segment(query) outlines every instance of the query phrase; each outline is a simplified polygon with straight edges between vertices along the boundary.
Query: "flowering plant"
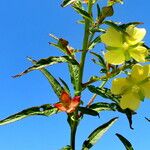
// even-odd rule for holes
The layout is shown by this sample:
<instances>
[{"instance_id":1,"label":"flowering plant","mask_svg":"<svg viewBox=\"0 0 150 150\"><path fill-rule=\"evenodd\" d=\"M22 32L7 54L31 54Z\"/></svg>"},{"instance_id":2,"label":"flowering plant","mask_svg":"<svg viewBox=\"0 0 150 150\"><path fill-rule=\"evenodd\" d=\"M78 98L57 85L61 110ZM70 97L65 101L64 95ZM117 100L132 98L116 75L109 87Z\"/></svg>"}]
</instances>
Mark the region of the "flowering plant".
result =
<instances>
[{"instance_id":1,"label":"flowering plant","mask_svg":"<svg viewBox=\"0 0 150 150\"><path fill-rule=\"evenodd\" d=\"M108 20L108 17L114 16L114 5L124 2L121 0L108 0L106 6L100 6L98 0L64 0L61 5L63 7L70 7L78 13L82 18L82 20L78 22L84 25L84 34L82 46L82 49L74 48L69 45L69 41L65 39L56 37L55 35L48 35L56 41L48 43L60 50L63 54L63 56L51 56L38 60L38 61L31 58L27 58L33 65L22 72L12 77L16 78L35 70L39 70L45 76L59 100L57 103L51 102L51 104L46 104L39 106L29 108L8 117L0 121L0 125L4 125L30 116L36 115L49 116L60 113L66 113L68 123L70 127L70 144L62 148L62 150L75 150L77 146L75 145L77 128L85 115L98 116L103 111L107 111L118 112L126 115L131 129L133 129L132 124L132 115L136 114L136 110L140 107L140 102L146 98L150 98L150 65L149 63L150 59L149 48L144 42L144 38L146 34L146 30L143 28L137 27L143 23L139 22L132 22L124 24ZM93 147L94 145L111 126L119 119L115 117L95 129L83 143L81 150L87 150ZM60 81L56 79L46 67L53 65L58 63L67 63L68 67L68 70L72 84L68 86L67 82L60 78ZM100 75L93 74L87 82L83 82L85 64L87 60L86 59L87 54L95 58L91 60L100 68ZM121 141L127 150L133 150L131 143L123 136L117 132L117 136ZM94 95L87 103L81 96L86 89ZM97 96L103 97L104 99L108 99L111 101L103 102L102 101L94 102ZM100 50L94 46L100 46L101 42L104 47L104 51L100 52ZM106 86L108 82L112 82L111 87ZM92 14L97 11L97 15L96 17ZM73 94L71 91L71 85L74 89ZM94 84L99 82L100 86ZM94 10L97 4L97 10ZM81 54L81 56L77 54ZM72 93L73 97L71 97Z\"/></svg>"}]
</instances>

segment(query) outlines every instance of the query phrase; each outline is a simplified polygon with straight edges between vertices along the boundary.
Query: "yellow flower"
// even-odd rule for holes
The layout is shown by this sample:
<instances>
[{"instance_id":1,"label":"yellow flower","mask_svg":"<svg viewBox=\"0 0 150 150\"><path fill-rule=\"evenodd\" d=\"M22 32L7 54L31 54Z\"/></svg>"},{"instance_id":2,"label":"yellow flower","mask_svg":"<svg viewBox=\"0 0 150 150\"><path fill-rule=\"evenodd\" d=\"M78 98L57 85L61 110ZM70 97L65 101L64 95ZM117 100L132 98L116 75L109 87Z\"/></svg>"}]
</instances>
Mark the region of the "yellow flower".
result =
<instances>
[{"instance_id":1,"label":"yellow flower","mask_svg":"<svg viewBox=\"0 0 150 150\"><path fill-rule=\"evenodd\" d=\"M146 98L150 98L150 65L141 66L140 64L137 64L133 66L131 73L127 78L120 78L114 79L112 83L111 92L116 95L121 95L120 103L120 107L123 109L124 109L128 108L132 110L136 110L139 106L141 101L146 97Z\"/></svg>"},{"instance_id":2,"label":"yellow flower","mask_svg":"<svg viewBox=\"0 0 150 150\"><path fill-rule=\"evenodd\" d=\"M105 54L105 58L107 62L114 65L118 65L130 60L132 58L136 60L138 62L145 62L145 58L148 54L148 49L143 46L143 42L142 41L146 33L146 30L143 28L138 28L133 25L131 25L126 28L125 32L118 31L118 30L112 27L108 28L106 32L102 35L101 36L101 41L106 45L106 49L108 50Z\"/></svg>"}]
</instances>

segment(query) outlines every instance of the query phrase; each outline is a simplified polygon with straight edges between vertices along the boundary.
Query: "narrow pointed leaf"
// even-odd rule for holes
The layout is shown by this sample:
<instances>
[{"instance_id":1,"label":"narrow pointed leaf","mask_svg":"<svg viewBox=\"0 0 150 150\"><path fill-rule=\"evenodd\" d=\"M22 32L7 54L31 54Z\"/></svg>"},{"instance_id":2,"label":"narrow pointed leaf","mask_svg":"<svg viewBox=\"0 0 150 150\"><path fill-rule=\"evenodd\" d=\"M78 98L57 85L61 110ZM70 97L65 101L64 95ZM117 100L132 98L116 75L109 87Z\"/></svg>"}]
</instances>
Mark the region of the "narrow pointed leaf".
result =
<instances>
[{"instance_id":1,"label":"narrow pointed leaf","mask_svg":"<svg viewBox=\"0 0 150 150\"><path fill-rule=\"evenodd\" d=\"M123 144L125 146L126 150L134 150L131 144L126 138L121 135L117 133L116 134L116 135L120 140Z\"/></svg>"},{"instance_id":2,"label":"narrow pointed leaf","mask_svg":"<svg viewBox=\"0 0 150 150\"><path fill-rule=\"evenodd\" d=\"M58 97L59 99L60 97L60 96L63 90L64 90L62 86L60 84L55 78L47 69L43 68L42 68L40 69L39 69L47 79L52 87L54 92L55 92ZM36 61L31 59L32 58L28 58L28 60L32 62L34 64L36 64Z\"/></svg>"},{"instance_id":3,"label":"narrow pointed leaf","mask_svg":"<svg viewBox=\"0 0 150 150\"><path fill-rule=\"evenodd\" d=\"M70 95L71 95L70 90L67 84L63 79L59 78L59 79L64 86L63 87L66 92Z\"/></svg>"},{"instance_id":4,"label":"narrow pointed leaf","mask_svg":"<svg viewBox=\"0 0 150 150\"><path fill-rule=\"evenodd\" d=\"M77 0L64 0L62 4L60 5L63 7L65 7L71 4Z\"/></svg>"},{"instance_id":5,"label":"narrow pointed leaf","mask_svg":"<svg viewBox=\"0 0 150 150\"><path fill-rule=\"evenodd\" d=\"M71 82L72 83L75 90L76 91L77 90L77 86L79 79L79 66L78 65L74 65L70 63L71 64L68 64L70 74Z\"/></svg>"},{"instance_id":6,"label":"narrow pointed leaf","mask_svg":"<svg viewBox=\"0 0 150 150\"><path fill-rule=\"evenodd\" d=\"M105 110L110 111L116 111L116 104L114 103L109 103L101 102L97 102L99 103L95 103L91 105L90 106L89 108L99 113L99 112L103 111L107 111Z\"/></svg>"},{"instance_id":7,"label":"narrow pointed leaf","mask_svg":"<svg viewBox=\"0 0 150 150\"><path fill-rule=\"evenodd\" d=\"M10 116L2 120L0 120L0 125L4 125L10 123L20 120L24 118L26 118L30 116L40 115L45 116L49 116L57 113L58 111L58 109L54 107L53 107L49 104L45 104L45 105L34 107L29 108L24 110L20 112Z\"/></svg>"},{"instance_id":8,"label":"narrow pointed leaf","mask_svg":"<svg viewBox=\"0 0 150 150\"><path fill-rule=\"evenodd\" d=\"M28 73L34 70L38 70L51 65L59 63L63 63L67 62L71 63L75 64L73 63L77 64L78 63L74 60L73 60L67 56L63 56L57 57L52 56L44 59L41 59L35 63L32 67L30 67L24 71L19 74L14 76L14 77L18 77Z\"/></svg>"},{"instance_id":9,"label":"narrow pointed leaf","mask_svg":"<svg viewBox=\"0 0 150 150\"><path fill-rule=\"evenodd\" d=\"M150 119L146 117L145 118L149 123L150 121Z\"/></svg>"},{"instance_id":10,"label":"narrow pointed leaf","mask_svg":"<svg viewBox=\"0 0 150 150\"><path fill-rule=\"evenodd\" d=\"M91 133L86 141L84 141L83 145L82 150L87 150L91 148L103 135L117 120L117 118L114 118L112 119L106 123L100 126Z\"/></svg>"},{"instance_id":11,"label":"narrow pointed leaf","mask_svg":"<svg viewBox=\"0 0 150 150\"><path fill-rule=\"evenodd\" d=\"M109 99L117 103L119 102L119 97L111 93L110 89L106 88L102 88L96 87L92 85L89 85L88 88L90 92L100 95L101 97Z\"/></svg>"},{"instance_id":12,"label":"narrow pointed leaf","mask_svg":"<svg viewBox=\"0 0 150 150\"><path fill-rule=\"evenodd\" d=\"M72 147L68 145L64 147L59 150L74 150L71 148Z\"/></svg>"},{"instance_id":13,"label":"narrow pointed leaf","mask_svg":"<svg viewBox=\"0 0 150 150\"><path fill-rule=\"evenodd\" d=\"M64 92L64 89L60 84L49 71L44 68L39 70L43 73L43 74L48 80L52 87L54 91L58 97L59 99L62 92L63 90Z\"/></svg>"},{"instance_id":14,"label":"narrow pointed leaf","mask_svg":"<svg viewBox=\"0 0 150 150\"><path fill-rule=\"evenodd\" d=\"M82 114L85 114L93 116L99 116L99 113L96 111L89 108L83 107L78 107L78 110L82 112Z\"/></svg>"},{"instance_id":15,"label":"narrow pointed leaf","mask_svg":"<svg viewBox=\"0 0 150 150\"><path fill-rule=\"evenodd\" d=\"M101 14L101 10L99 4L97 4L97 16L98 18Z\"/></svg>"},{"instance_id":16,"label":"narrow pointed leaf","mask_svg":"<svg viewBox=\"0 0 150 150\"><path fill-rule=\"evenodd\" d=\"M82 9L78 7L74 6L73 5L74 10L78 13L84 18L89 19L87 20L93 21L93 20L89 13Z\"/></svg>"}]
</instances>

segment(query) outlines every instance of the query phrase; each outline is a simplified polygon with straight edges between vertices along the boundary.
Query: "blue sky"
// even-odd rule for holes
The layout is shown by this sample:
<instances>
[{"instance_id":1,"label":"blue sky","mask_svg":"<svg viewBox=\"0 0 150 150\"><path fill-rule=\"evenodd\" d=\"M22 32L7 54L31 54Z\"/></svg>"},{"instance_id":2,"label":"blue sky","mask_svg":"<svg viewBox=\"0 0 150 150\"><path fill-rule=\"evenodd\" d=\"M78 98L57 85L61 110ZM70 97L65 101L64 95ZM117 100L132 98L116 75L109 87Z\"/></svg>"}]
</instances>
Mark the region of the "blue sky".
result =
<instances>
[{"instance_id":1,"label":"blue sky","mask_svg":"<svg viewBox=\"0 0 150 150\"><path fill-rule=\"evenodd\" d=\"M1 63L0 72L0 119L4 118L21 110L29 107L36 106L47 103L54 103L58 101L51 88L45 78L37 70L20 78L14 79L11 76L16 74L22 71L31 65L26 59L27 56L31 56L36 59L44 58L53 55L55 56L62 55L58 50L48 45L48 42L52 40L47 34L52 33L60 37L62 37L70 41L70 44L74 47L81 48L83 30L83 26L76 23L80 18L70 7L62 8L60 6L61 1L51 0L40 0L0 0L0 17L1 21L0 26L0 65ZM69 144L69 129L66 123L66 117L65 113L60 113L62 114L55 115L48 118L44 117L32 117L4 126L0 126L0 149L5 150L50 150L56 150L68 144ZM142 103L137 115L133 117L133 124L135 129L133 131L129 128L128 123L124 115L117 113L112 113L106 112L101 114L101 118L86 116L80 124L77 135L77 150L80 150L82 143L91 132L100 125L112 118L112 117L119 116L119 120L114 125L93 148L92 150L97 150L101 149L106 150L124 150L124 148L115 135L116 132L120 133L129 139L134 146L136 150L148 149L150 145L149 141L150 137L149 122L145 121L144 117L150 117L150 101L147 100L143 103ZM150 45L149 38L150 40L150 23L149 16L150 4L149 0L137 0L136 1L125 0L124 5L115 5L115 16L112 18L116 21L125 23L133 21L139 21L145 23L141 26L147 29L147 34L145 38L146 45ZM57 78L61 77L66 80L69 85L70 83L66 68L66 65L57 65L49 67L49 69ZM84 80L85 80L94 72L98 71L99 67L87 64L85 68L86 74ZM83 95L83 99L88 100L93 94L85 92L86 95ZM100 46L97 51L101 49Z\"/></svg>"}]
</instances>

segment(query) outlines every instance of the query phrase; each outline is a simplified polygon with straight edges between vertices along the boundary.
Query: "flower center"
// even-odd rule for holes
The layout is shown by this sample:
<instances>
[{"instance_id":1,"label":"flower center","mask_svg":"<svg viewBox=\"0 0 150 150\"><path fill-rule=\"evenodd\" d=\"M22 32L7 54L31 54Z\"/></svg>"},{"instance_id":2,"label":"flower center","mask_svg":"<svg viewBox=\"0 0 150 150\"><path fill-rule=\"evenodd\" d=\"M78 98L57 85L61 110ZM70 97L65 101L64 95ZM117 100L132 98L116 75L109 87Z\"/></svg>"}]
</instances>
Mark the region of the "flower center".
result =
<instances>
[{"instance_id":1,"label":"flower center","mask_svg":"<svg viewBox=\"0 0 150 150\"><path fill-rule=\"evenodd\" d=\"M124 44L123 42L123 50L125 51L129 49L129 45L125 42Z\"/></svg>"},{"instance_id":2,"label":"flower center","mask_svg":"<svg viewBox=\"0 0 150 150\"><path fill-rule=\"evenodd\" d=\"M132 86L132 92L137 93L139 92L140 88L139 86L135 84L135 85Z\"/></svg>"}]
</instances>

